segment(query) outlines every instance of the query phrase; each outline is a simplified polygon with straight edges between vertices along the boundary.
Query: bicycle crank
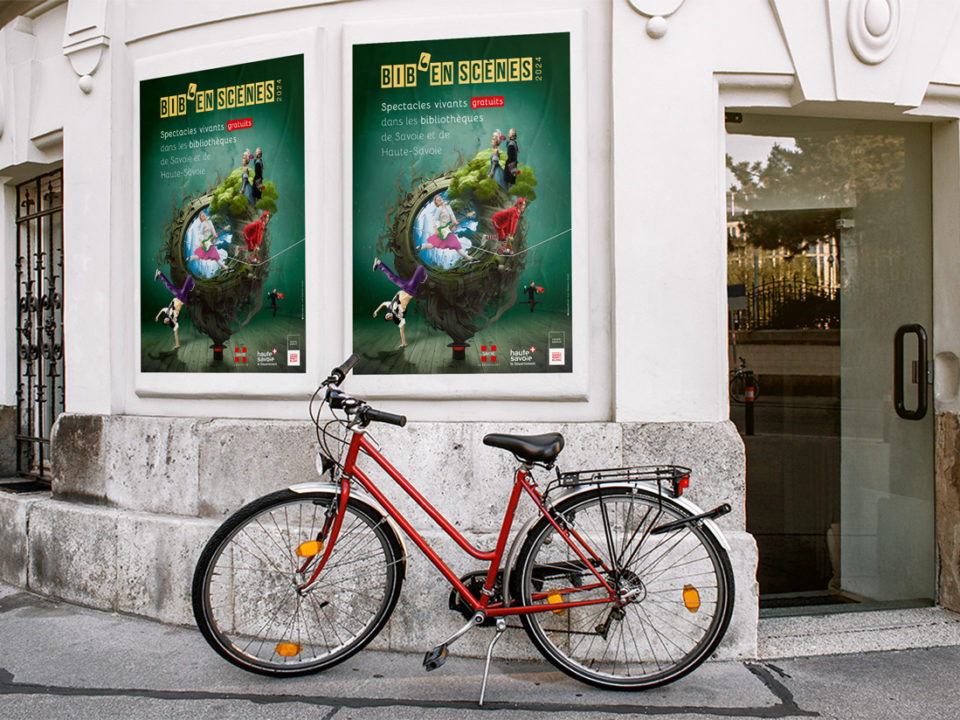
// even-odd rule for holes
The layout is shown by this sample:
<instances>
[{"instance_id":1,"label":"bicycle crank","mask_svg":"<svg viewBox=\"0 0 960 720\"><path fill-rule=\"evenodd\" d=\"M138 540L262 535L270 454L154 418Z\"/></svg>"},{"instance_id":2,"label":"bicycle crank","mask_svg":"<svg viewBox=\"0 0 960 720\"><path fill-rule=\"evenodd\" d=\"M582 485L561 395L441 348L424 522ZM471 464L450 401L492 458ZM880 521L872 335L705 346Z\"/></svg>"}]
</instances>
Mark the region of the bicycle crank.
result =
<instances>
[{"instance_id":1,"label":"bicycle crank","mask_svg":"<svg viewBox=\"0 0 960 720\"><path fill-rule=\"evenodd\" d=\"M484 611L477 611L469 621L448 639L425 654L423 664L425 670L429 672L438 668L443 665L447 657L449 646L458 639L472 629L483 624L486 617Z\"/></svg>"}]
</instances>

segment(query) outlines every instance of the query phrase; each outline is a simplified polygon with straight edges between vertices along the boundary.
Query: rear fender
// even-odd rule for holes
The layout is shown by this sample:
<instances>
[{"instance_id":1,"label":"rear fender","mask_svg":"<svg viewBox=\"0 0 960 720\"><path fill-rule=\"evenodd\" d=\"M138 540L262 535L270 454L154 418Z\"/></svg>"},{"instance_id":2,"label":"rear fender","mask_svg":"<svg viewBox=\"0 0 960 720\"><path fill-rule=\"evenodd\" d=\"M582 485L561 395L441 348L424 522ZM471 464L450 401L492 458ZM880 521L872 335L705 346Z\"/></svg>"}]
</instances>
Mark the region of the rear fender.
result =
<instances>
[{"instance_id":1,"label":"rear fender","mask_svg":"<svg viewBox=\"0 0 960 720\"><path fill-rule=\"evenodd\" d=\"M601 487L608 488L634 490L655 498L660 496L656 483L605 483ZM709 519L704 519L700 523L708 534L712 535L717 541L729 554L731 550L729 544L714 521ZM693 515L703 514L703 509L683 496L677 497L666 496L668 499ZM589 492L597 487L596 485L584 487L578 487L567 493L556 497L550 505L551 508L563 501L578 494Z\"/></svg>"},{"instance_id":2,"label":"rear fender","mask_svg":"<svg viewBox=\"0 0 960 720\"><path fill-rule=\"evenodd\" d=\"M524 540L535 523L543 517L539 513L527 521L517 533L503 567L509 571L509 576L505 573L504 590L503 588L505 606L510 606L510 587L517 557ZM602 488L629 490L655 498L660 497L656 484L638 483L603 483ZM699 522L706 533L710 535L730 554L731 550L729 544L716 524L711 519L705 519ZM588 485L574 488L553 498L548 507L551 509L560 503L578 495L592 493L598 485ZM702 514L703 510L693 502L682 497L669 497L670 501L678 505L692 515Z\"/></svg>"}]
</instances>

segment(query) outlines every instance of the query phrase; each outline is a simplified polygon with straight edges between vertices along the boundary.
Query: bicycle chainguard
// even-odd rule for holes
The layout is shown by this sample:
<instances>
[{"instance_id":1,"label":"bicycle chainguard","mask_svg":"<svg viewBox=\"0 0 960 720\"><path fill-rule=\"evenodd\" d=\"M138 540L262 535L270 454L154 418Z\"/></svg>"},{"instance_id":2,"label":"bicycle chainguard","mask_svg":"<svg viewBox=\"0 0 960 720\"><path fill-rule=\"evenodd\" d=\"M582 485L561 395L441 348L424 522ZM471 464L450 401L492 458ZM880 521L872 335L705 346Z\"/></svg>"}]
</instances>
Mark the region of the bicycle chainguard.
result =
<instances>
[{"instance_id":1,"label":"bicycle chainguard","mask_svg":"<svg viewBox=\"0 0 960 720\"><path fill-rule=\"evenodd\" d=\"M423 660L423 665L426 671L431 671L441 667L444 663L448 655L448 645L445 643L434 648L426 653Z\"/></svg>"}]
</instances>

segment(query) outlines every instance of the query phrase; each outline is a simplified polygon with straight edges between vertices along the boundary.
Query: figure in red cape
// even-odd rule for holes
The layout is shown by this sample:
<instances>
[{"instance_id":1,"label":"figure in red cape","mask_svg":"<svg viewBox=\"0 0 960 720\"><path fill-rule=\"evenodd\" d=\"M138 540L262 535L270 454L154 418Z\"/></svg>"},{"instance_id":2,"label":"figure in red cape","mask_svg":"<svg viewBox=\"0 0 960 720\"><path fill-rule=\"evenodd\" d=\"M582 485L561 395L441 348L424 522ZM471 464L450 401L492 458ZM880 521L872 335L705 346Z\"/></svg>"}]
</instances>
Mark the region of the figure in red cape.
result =
<instances>
[{"instance_id":1,"label":"figure in red cape","mask_svg":"<svg viewBox=\"0 0 960 720\"><path fill-rule=\"evenodd\" d=\"M258 251L263 239L264 232L270 217L269 211L263 211L259 219L246 225L243 230L243 236L246 243L247 250L252 254L252 260L258 261Z\"/></svg>"},{"instance_id":2,"label":"figure in red cape","mask_svg":"<svg viewBox=\"0 0 960 720\"><path fill-rule=\"evenodd\" d=\"M526 208L526 198L520 196L513 206L495 213L492 217L492 222L496 233L496 237L501 244L499 252L509 254L513 252L511 244L514 240L520 217ZM485 240L494 237L490 235L484 235Z\"/></svg>"}]
</instances>

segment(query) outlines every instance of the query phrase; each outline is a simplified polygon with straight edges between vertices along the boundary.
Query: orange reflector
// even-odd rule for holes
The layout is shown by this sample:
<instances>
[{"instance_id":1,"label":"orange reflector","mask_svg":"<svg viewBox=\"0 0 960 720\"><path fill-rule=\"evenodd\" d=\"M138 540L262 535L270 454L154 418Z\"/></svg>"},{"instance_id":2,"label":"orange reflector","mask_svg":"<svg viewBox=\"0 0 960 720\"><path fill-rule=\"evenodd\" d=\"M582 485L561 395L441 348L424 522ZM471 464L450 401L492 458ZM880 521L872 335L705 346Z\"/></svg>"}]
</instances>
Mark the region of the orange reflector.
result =
<instances>
[{"instance_id":1,"label":"orange reflector","mask_svg":"<svg viewBox=\"0 0 960 720\"><path fill-rule=\"evenodd\" d=\"M289 642L282 642L276 646L275 650L278 655L285 657L292 657L298 654L302 651L302 646L298 644Z\"/></svg>"},{"instance_id":2,"label":"orange reflector","mask_svg":"<svg viewBox=\"0 0 960 720\"><path fill-rule=\"evenodd\" d=\"M302 557L314 557L322 551L324 546L322 542L318 541L307 541L298 546L295 551L297 556Z\"/></svg>"},{"instance_id":3,"label":"orange reflector","mask_svg":"<svg viewBox=\"0 0 960 720\"><path fill-rule=\"evenodd\" d=\"M549 594L547 598L548 603L553 604L558 604L563 602L563 598L560 592L554 592ZM552 612L558 615L563 615L566 609L561 608L555 609Z\"/></svg>"},{"instance_id":4,"label":"orange reflector","mask_svg":"<svg viewBox=\"0 0 960 720\"><path fill-rule=\"evenodd\" d=\"M683 598L686 609L695 614L700 608L700 598L698 590L691 585L688 584L683 587Z\"/></svg>"}]
</instances>

